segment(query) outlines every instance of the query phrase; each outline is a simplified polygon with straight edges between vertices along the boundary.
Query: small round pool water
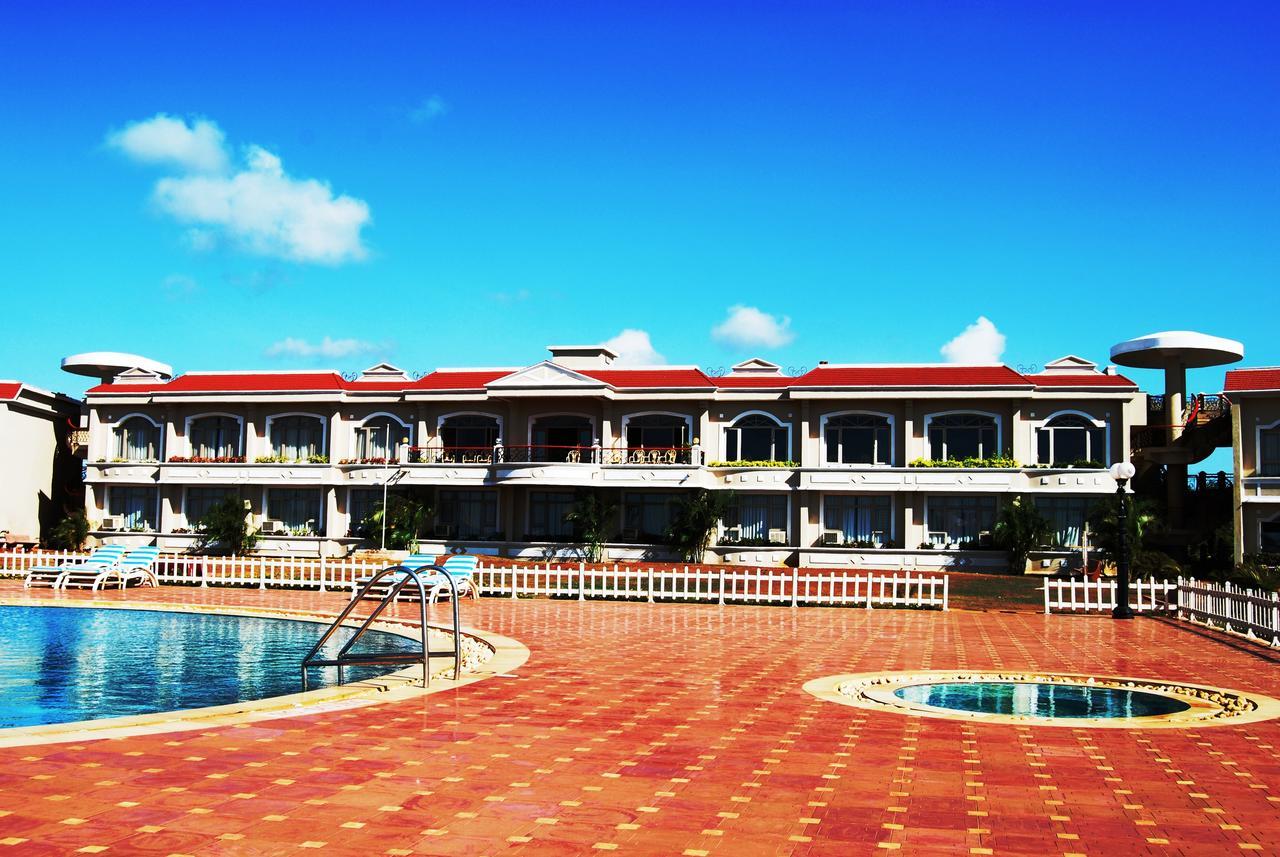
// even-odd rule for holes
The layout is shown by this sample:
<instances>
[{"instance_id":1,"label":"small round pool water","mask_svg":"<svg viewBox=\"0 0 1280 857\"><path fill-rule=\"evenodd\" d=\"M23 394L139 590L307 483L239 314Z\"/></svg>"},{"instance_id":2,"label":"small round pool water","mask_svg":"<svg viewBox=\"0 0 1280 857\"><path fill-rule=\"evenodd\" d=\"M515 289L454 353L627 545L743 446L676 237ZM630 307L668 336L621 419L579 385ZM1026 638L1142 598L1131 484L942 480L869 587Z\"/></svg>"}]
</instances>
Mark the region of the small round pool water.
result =
<instances>
[{"instance_id":1,"label":"small round pool water","mask_svg":"<svg viewBox=\"0 0 1280 857\"><path fill-rule=\"evenodd\" d=\"M213 706L300 692L300 663L326 627L318 623L265 618L134 610L46 607L0 607L0 727L27 726ZM356 648L361 652L421 651L418 641L388 633L368 632ZM344 668L344 681L358 680L395 671L399 666ZM312 670L309 683L312 689L336 684L336 668ZM334 636L324 651L332 658L353 632L343 629Z\"/></svg>"},{"instance_id":2,"label":"small round pool water","mask_svg":"<svg viewBox=\"0 0 1280 857\"><path fill-rule=\"evenodd\" d=\"M1165 695L1129 689L1052 683L1016 682L943 682L902 687L894 692L897 697L909 702L957 711L1048 718L1137 718L1171 714L1189 709L1188 703Z\"/></svg>"}]
</instances>

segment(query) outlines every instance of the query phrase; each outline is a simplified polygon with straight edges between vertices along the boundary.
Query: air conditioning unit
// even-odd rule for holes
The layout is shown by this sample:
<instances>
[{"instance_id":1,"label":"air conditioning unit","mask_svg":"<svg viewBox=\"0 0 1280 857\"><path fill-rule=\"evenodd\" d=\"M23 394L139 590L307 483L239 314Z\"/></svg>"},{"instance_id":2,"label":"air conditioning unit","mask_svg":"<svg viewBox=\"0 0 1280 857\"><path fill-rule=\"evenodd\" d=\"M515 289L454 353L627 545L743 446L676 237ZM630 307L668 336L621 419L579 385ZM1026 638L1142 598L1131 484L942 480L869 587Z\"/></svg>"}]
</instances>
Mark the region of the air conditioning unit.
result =
<instances>
[{"instance_id":1,"label":"air conditioning unit","mask_svg":"<svg viewBox=\"0 0 1280 857\"><path fill-rule=\"evenodd\" d=\"M261 532L265 534L276 534L285 532L286 529L282 522L269 519L264 519L261 525Z\"/></svg>"},{"instance_id":2,"label":"air conditioning unit","mask_svg":"<svg viewBox=\"0 0 1280 857\"><path fill-rule=\"evenodd\" d=\"M104 516L101 523L100 530L120 530L122 527L122 521L120 516Z\"/></svg>"},{"instance_id":3,"label":"air conditioning unit","mask_svg":"<svg viewBox=\"0 0 1280 857\"><path fill-rule=\"evenodd\" d=\"M787 534L785 529L768 529L768 540L770 544L776 544L785 545L787 541Z\"/></svg>"},{"instance_id":4,"label":"air conditioning unit","mask_svg":"<svg viewBox=\"0 0 1280 857\"><path fill-rule=\"evenodd\" d=\"M882 547L885 543L885 535L884 531L872 531L871 536L871 542L877 547Z\"/></svg>"},{"instance_id":5,"label":"air conditioning unit","mask_svg":"<svg viewBox=\"0 0 1280 857\"><path fill-rule=\"evenodd\" d=\"M823 530L821 537L821 544L825 546L837 546L842 544L842 532L838 530Z\"/></svg>"},{"instance_id":6,"label":"air conditioning unit","mask_svg":"<svg viewBox=\"0 0 1280 857\"><path fill-rule=\"evenodd\" d=\"M725 541L738 541L740 538L740 527L726 527L723 533L722 539Z\"/></svg>"},{"instance_id":7,"label":"air conditioning unit","mask_svg":"<svg viewBox=\"0 0 1280 857\"><path fill-rule=\"evenodd\" d=\"M441 524L437 524L434 529L434 538L446 539L455 538L457 529L456 524L450 523L445 523Z\"/></svg>"},{"instance_id":8,"label":"air conditioning unit","mask_svg":"<svg viewBox=\"0 0 1280 857\"><path fill-rule=\"evenodd\" d=\"M928 541L932 543L936 546L945 547L948 542L948 535L946 532L938 531L931 531L927 533Z\"/></svg>"}]
</instances>

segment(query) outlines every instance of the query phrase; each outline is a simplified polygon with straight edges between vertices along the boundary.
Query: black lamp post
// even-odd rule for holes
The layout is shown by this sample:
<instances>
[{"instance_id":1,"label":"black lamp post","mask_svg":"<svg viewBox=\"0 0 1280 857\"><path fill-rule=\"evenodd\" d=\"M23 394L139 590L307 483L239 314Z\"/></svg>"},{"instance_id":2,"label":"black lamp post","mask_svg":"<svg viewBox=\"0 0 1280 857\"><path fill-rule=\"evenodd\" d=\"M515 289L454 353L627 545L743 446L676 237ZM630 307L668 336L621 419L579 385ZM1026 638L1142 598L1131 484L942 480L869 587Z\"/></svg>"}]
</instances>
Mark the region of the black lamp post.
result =
<instances>
[{"instance_id":1,"label":"black lamp post","mask_svg":"<svg viewBox=\"0 0 1280 857\"><path fill-rule=\"evenodd\" d=\"M1117 566L1119 583L1115 607L1112 614L1114 619L1132 619L1134 615L1130 607L1130 578L1128 532L1129 528L1128 497L1126 489L1127 484L1137 471L1130 462L1117 462L1111 466L1110 473L1117 484L1117 494L1119 499L1118 524L1118 549Z\"/></svg>"}]
</instances>

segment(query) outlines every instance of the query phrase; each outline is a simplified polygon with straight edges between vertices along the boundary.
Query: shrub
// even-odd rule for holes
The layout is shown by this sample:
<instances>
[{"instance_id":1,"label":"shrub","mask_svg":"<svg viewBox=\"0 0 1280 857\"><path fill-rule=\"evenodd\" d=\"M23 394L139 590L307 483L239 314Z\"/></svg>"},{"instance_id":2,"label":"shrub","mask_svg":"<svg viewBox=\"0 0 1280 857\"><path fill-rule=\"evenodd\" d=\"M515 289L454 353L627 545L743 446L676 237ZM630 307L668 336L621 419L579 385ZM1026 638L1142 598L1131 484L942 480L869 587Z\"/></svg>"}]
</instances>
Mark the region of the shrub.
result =
<instances>
[{"instance_id":1,"label":"shrub","mask_svg":"<svg viewBox=\"0 0 1280 857\"><path fill-rule=\"evenodd\" d=\"M69 513L53 527L47 538L49 546L61 550L77 550L82 547L90 531L90 525L84 509L78 509Z\"/></svg>"},{"instance_id":2,"label":"shrub","mask_svg":"<svg viewBox=\"0 0 1280 857\"><path fill-rule=\"evenodd\" d=\"M386 507L381 502L366 519L363 525L367 537L372 540L381 538L384 516L386 521L386 547L396 550L413 550L427 523L432 516L432 510L423 502L415 498L392 494L387 497Z\"/></svg>"},{"instance_id":3,"label":"shrub","mask_svg":"<svg viewBox=\"0 0 1280 857\"><path fill-rule=\"evenodd\" d=\"M713 467L767 468L794 468L799 466L798 462L787 460L783 461L765 460L734 460L730 461L711 461L708 466Z\"/></svg>"},{"instance_id":4,"label":"shrub","mask_svg":"<svg viewBox=\"0 0 1280 857\"><path fill-rule=\"evenodd\" d=\"M246 554L252 551L259 538L249 523L250 511L238 497L228 497L215 505L198 521L195 530L200 535L194 546L196 552L236 555Z\"/></svg>"},{"instance_id":5,"label":"shrub","mask_svg":"<svg viewBox=\"0 0 1280 857\"><path fill-rule=\"evenodd\" d=\"M603 546L610 536L611 524L617 505L604 501L595 491L579 491L571 510L565 514L564 521L573 525L575 533L579 534L583 543L585 556L588 562L600 562L603 556Z\"/></svg>"},{"instance_id":6,"label":"shrub","mask_svg":"<svg viewBox=\"0 0 1280 857\"><path fill-rule=\"evenodd\" d=\"M1017 496L1004 506L992 532L996 546L1009 552L1010 570L1020 574L1025 568L1027 559L1032 551L1049 543L1052 537L1052 529L1050 523L1029 498Z\"/></svg>"},{"instance_id":7,"label":"shrub","mask_svg":"<svg viewBox=\"0 0 1280 857\"><path fill-rule=\"evenodd\" d=\"M713 491L700 488L680 500L675 509L667 535L668 544L681 554L685 561L701 562L716 529L728 512L732 497L731 492Z\"/></svg>"}]
</instances>

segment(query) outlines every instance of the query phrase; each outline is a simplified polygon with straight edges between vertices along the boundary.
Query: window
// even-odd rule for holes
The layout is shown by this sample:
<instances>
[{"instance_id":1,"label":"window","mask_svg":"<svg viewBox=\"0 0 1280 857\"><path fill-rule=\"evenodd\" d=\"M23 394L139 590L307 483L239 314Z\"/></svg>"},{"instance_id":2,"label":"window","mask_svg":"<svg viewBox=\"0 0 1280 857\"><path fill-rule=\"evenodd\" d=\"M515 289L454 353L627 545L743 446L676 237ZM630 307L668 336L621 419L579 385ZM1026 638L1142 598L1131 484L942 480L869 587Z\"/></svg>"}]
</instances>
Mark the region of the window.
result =
<instances>
[{"instance_id":1,"label":"window","mask_svg":"<svg viewBox=\"0 0 1280 857\"><path fill-rule=\"evenodd\" d=\"M108 493L107 514L120 519L119 527L123 530L142 531L154 531L158 529L158 488L154 487L113 485L109 487Z\"/></svg>"},{"instance_id":2,"label":"window","mask_svg":"<svg viewBox=\"0 0 1280 857\"><path fill-rule=\"evenodd\" d=\"M189 422L188 439L191 457L211 458L235 457L240 455L240 439L241 431L239 421L231 417L213 415L194 419Z\"/></svg>"},{"instance_id":3,"label":"window","mask_svg":"<svg viewBox=\"0 0 1280 857\"><path fill-rule=\"evenodd\" d=\"M1259 552L1266 553L1280 553L1280 519L1274 519L1270 521L1264 521L1260 523L1260 531Z\"/></svg>"},{"instance_id":4,"label":"window","mask_svg":"<svg viewBox=\"0 0 1280 857\"><path fill-rule=\"evenodd\" d=\"M1263 476L1280 476L1280 426L1263 429L1259 432L1259 442L1257 474Z\"/></svg>"},{"instance_id":5,"label":"window","mask_svg":"<svg viewBox=\"0 0 1280 857\"><path fill-rule=\"evenodd\" d=\"M994 497L987 497L956 495L933 495L928 497L926 511L928 541L939 546L987 541L995 520L996 502Z\"/></svg>"},{"instance_id":6,"label":"window","mask_svg":"<svg viewBox=\"0 0 1280 857\"><path fill-rule=\"evenodd\" d=\"M348 535L359 534L364 524L379 507L382 501L382 491L378 489L351 489L348 496Z\"/></svg>"},{"instance_id":7,"label":"window","mask_svg":"<svg viewBox=\"0 0 1280 857\"><path fill-rule=\"evenodd\" d=\"M401 446L411 437L411 430L393 417L382 416L370 418L356 429L357 448L356 455L361 460L375 458L395 461L399 459Z\"/></svg>"},{"instance_id":8,"label":"window","mask_svg":"<svg viewBox=\"0 0 1280 857\"><path fill-rule=\"evenodd\" d=\"M115 457L128 461L150 462L158 460L160 445L160 428L145 417L135 416L122 421L115 429Z\"/></svg>"},{"instance_id":9,"label":"window","mask_svg":"<svg viewBox=\"0 0 1280 857\"><path fill-rule=\"evenodd\" d=\"M667 493L640 492L624 493L623 503L624 509L623 541L642 543L664 543L678 502L681 495Z\"/></svg>"},{"instance_id":10,"label":"window","mask_svg":"<svg viewBox=\"0 0 1280 857\"><path fill-rule=\"evenodd\" d=\"M890 497L885 495L829 495L824 498L824 529L841 533L841 543L866 542L882 545L892 538L892 502Z\"/></svg>"},{"instance_id":11,"label":"window","mask_svg":"<svg viewBox=\"0 0 1280 857\"><path fill-rule=\"evenodd\" d=\"M1065 465L1088 461L1104 463L1109 457L1106 447L1106 430L1083 416L1072 414L1065 414L1052 418L1037 430L1038 462L1042 464Z\"/></svg>"},{"instance_id":12,"label":"window","mask_svg":"<svg viewBox=\"0 0 1280 857\"><path fill-rule=\"evenodd\" d=\"M647 414L628 418L626 428L626 445L629 450L650 449L669 449L685 447L689 444L689 423L685 418L667 414Z\"/></svg>"},{"instance_id":13,"label":"window","mask_svg":"<svg viewBox=\"0 0 1280 857\"><path fill-rule=\"evenodd\" d=\"M475 448L491 450L499 438L500 426L496 417L476 414L451 416L444 419L440 426L439 432L443 446L447 449L452 448Z\"/></svg>"},{"instance_id":14,"label":"window","mask_svg":"<svg viewBox=\"0 0 1280 857\"><path fill-rule=\"evenodd\" d=\"M998 455L1000 451L997 445L997 418L988 415L971 413L937 415L928 420L928 438L932 460L938 461L951 459L960 460L968 458L986 458Z\"/></svg>"},{"instance_id":15,"label":"window","mask_svg":"<svg viewBox=\"0 0 1280 857\"><path fill-rule=\"evenodd\" d=\"M889 419L883 415L865 414L843 414L829 417L826 421L825 438L827 463L838 464L861 464L884 465L891 463L891 428Z\"/></svg>"},{"instance_id":16,"label":"window","mask_svg":"<svg viewBox=\"0 0 1280 857\"><path fill-rule=\"evenodd\" d=\"M1087 516L1097 501L1091 498L1038 496L1035 500L1036 507L1051 524L1055 546L1076 547L1084 545L1085 524Z\"/></svg>"},{"instance_id":17,"label":"window","mask_svg":"<svg viewBox=\"0 0 1280 857\"><path fill-rule=\"evenodd\" d=\"M741 417L725 430L725 458L730 461L789 461L789 430L771 417L761 414L749 414Z\"/></svg>"},{"instance_id":18,"label":"window","mask_svg":"<svg viewBox=\"0 0 1280 857\"><path fill-rule=\"evenodd\" d=\"M590 451L593 441L592 437L593 423L588 417L573 415L551 415L534 419L532 426L532 438L531 461L590 461Z\"/></svg>"},{"instance_id":19,"label":"window","mask_svg":"<svg viewBox=\"0 0 1280 857\"><path fill-rule=\"evenodd\" d=\"M497 494L492 490L442 490L439 495L438 523L451 531L452 537L460 539L479 539L502 538L497 529L498 513Z\"/></svg>"},{"instance_id":20,"label":"window","mask_svg":"<svg viewBox=\"0 0 1280 857\"><path fill-rule=\"evenodd\" d=\"M279 416L270 420L270 442L274 455L288 460L305 461L310 457L325 454L324 443L324 421L319 417L304 415Z\"/></svg>"},{"instance_id":21,"label":"window","mask_svg":"<svg viewBox=\"0 0 1280 857\"><path fill-rule=\"evenodd\" d=\"M227 486L188 486L185 491L184 508L184 514L188 528L195 528L201 520L213 507L229 497L240 498L237 489Z\"/></svg>"},{"instance_id":22,"label":"window","mask_svg":"<svg viewBox=\"0 0 1280 857\"><path fill-rule=\"evenodd\" d=\"M787 495L742 493L735 494L725 520L725 543L756 544L787 543L789 527Z\"/></svg>"},{"instance_id":23,"label":"window","mask_svg":"<svg viewBox=\"0 0 1280 857\"><path fill-rule=\"evenodd\" d=\"M322 500L320 489L269 488L267 494L266 517L271 520L278 521L293 535L313 535L319 533L322 516L321 508Z\"/></svg>"},{"instance_id":24,"label":"window","mask_svg":"<svg viewBox=\"0 0 1280 857\"><path fill-rule=\"evenodd\" d=\"M529 516L530 538L538 540L569 540L574 538L574 526L564 519L573 507L574 497L573 492L558 492L532 491L529 495Z\"/></svg>"}]
</instances>

